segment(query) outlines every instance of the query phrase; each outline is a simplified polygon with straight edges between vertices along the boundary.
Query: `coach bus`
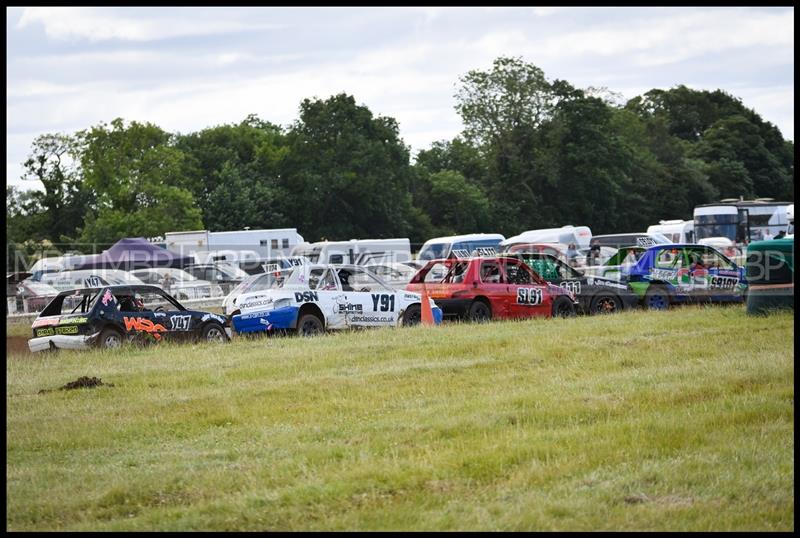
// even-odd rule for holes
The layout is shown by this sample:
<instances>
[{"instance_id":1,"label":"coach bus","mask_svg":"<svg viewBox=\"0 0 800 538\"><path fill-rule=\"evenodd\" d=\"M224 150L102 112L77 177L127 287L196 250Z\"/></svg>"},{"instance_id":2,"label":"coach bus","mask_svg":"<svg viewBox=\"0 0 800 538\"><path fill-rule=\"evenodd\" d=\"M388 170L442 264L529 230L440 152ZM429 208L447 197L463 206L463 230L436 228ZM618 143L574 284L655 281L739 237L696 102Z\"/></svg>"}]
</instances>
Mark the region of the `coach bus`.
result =
<instances>
[{"instance_id":1,"label":"coach bus","mask_svg":"<svg viewBox=\"0 0 800 538\"><path fill-rule=\"evenodd\" d=\"M774 237L782 231L786 230L788 224L787 209L791 202L777 202L770 198L758 198L754 200L730 199L723 199L718 203L698 205L693 210L695 241L712 237L725 237L738 244Z\"/></svg>"}]
</instances>

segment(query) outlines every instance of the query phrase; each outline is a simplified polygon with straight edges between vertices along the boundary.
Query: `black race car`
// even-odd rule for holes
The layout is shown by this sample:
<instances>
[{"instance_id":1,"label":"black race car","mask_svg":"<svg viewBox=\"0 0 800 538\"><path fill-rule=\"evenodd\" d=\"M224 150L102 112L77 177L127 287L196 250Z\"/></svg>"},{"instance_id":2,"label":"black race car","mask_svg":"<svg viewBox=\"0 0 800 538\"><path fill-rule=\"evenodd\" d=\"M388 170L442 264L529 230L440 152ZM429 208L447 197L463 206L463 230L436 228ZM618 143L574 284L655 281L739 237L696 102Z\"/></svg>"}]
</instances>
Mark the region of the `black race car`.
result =
<instances>
[{"instance_id":1,"label":"black race car","mask_svg":"<svg viewBox=\"0 0 800 538\"><path fill-rule=\"evenodd\" d=\"M28 343L32 352L54 349L86 349L91 347L114 348L127 341L154 342L166 339L175 340L229 341L231 332L228 320L223 316L207 312L188 310L163 290L155 286L145 285L132 286L118 285L70 290L58 294L44 309L32 324L33 336Z\"/></svg>"},{"instance_id":2,"label":"black race car","mask_svg":"<svg viewBox=\"0 0 800 538\"><path fill-rule=\"evenodd\" d=\"M586 314L593 313L606 313L619 311L637 306L639 301L637 296L627 284L608 278L589 276L585 275L552 255L539 252L515 252L511 256L519 257L546 281L555 284L572 291L579 303L581 312Z\"/></svg>"}]
</instances>

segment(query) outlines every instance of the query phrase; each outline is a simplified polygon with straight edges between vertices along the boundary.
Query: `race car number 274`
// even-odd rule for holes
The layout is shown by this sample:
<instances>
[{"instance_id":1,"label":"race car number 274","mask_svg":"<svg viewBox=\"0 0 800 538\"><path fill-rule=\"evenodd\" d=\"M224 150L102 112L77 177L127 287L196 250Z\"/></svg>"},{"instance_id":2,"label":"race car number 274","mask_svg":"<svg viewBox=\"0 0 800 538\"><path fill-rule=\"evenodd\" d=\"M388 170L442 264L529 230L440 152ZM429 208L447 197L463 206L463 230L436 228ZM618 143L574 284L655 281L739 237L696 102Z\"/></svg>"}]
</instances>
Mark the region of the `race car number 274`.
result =
<instances>
[{"instance_id":1,"label":"race car number 274","mask_svg":"<svg viewBox=\"0 0 800 538\"><path fill-rule=\"evenodd\" d=\"M517 304L538 305L542 303L542 290L538 288L518 288L517 293Z\"/></svg>"}]
</instances>

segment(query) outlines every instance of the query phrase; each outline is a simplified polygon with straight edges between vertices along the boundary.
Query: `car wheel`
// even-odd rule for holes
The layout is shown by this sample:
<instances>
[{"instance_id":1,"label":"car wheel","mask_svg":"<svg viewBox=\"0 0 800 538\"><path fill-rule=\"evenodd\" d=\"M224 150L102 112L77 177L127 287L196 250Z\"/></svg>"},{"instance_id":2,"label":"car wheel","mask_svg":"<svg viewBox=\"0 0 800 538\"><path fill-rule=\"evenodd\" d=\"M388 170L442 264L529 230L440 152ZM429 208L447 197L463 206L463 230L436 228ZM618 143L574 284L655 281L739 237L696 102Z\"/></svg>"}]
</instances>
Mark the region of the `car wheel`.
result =
<instances>
[{"instance_id":1,"label":"car wheel","mask_svg":"<svg viewBox=\"0 0 800 538\"><path fill-rule=\"evenodd\" d=\"M209 322L203 327L201 335L206 342L227 342L229 339L224 329L220 324L213 322Z\"/></svg>"},{"instance_id":2,"label":"car wheel","mask_svg":"<svg viewBox=\"0 0 800 538\"><path fill-rule=\"evenodd\" d=\"M100 348L107 349L113 349L118 348L122 345L123 339L123 335L118 330L111 327L108 327L102 330L97 340L97 344Z\"/></svg>"},{"instance_id":3,"label":"car wheel","mask_svg":"<svg viewBox=\"0 0 800 538\"><path fill-rule=\"evenodd\" d=\"M324 333L324 326L322 321L314 314L306 314L301 316L297 324L297 334L300 336L316 336Z\"/></svg>"},{"instance_id":4,"label":"car wheel","mask_svg":"<svg viewBox=\"0 0 800 538\"><path fill-rule=\"evenodd\" d=\"M481 322L491 320L492 314L490 306L484 302L479 300L475 300L470 306L468 316L471 321Z\"/></svg>"},{"instance_id":5,"label":"car wheel","mask_svg":"<svg viewBox=\"0 0 800 538\"><path fill-rule=\"evenodd\" d=\"M669 308L670 302L669 294L663 286L658 285L654 285L649 287L646 293L644 302L647 309L662 310Z\"/></svg>"},{"instance_id":6,"label":"car wheel","mask_svg":"<svg viewBox=\"0 0 800 538\"><path fill-rule=\"evenodd\" d=\"M402 322L402 326L411 326L420 324L421 320L421 306L418 304L411 304L405 311L403 315Z\"/></svg>"},{"instance_id":7,"label":"car wheel","mask_svg":"<svg viewBox=\"0 0 800 538\"><path fill-rule=\"evenodd\" d=\"M590 309L591 313L611 313L619 311L623 309L621 301L614 294L601 293L594 297Z\"/></svg>"},{"instance_id":8,"label":"car wheel","mask_svg":"<svg viewBox=\"0 0 800 538\"><path fill-rule=\"evenodd\" d=\"M559 296L554 299L552 306L552 317L572 317L576 315L575 305L573 303L567 296Z\"/></svg>"}]
</instances>

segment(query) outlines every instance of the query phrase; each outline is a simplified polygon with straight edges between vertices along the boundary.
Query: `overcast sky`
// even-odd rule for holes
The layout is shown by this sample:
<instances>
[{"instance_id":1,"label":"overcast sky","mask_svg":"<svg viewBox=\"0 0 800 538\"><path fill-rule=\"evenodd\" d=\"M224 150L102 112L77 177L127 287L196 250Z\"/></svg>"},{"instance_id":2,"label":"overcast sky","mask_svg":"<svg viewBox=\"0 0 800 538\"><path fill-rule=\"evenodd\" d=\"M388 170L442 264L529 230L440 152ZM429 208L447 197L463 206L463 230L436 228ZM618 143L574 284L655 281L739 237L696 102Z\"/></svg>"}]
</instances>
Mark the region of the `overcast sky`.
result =
<instances>
[{"instance_id":1,"label":"overcast sky","mask_svg":"<svg viewBox=\"0 0 800 538\"><path fill-rule=\"evenodd\" d=\"M794 90L794 8L119 8L46 8L7 8L7 182L17 185L34 137L46 133L69 133L120 117L127 121L151 122L168 131L186 133L221 124L239 122L251 113L276 124L288 125L298 118L300 100L346 92L377 115L394 117L399 123L401 136L415 154L437 140L454 138L462 128L453 97L460 76L473 69L489 69L497 56L517 56L542 68L547 79L561 78L580 88L604 86L628 99L654 88L668 89L682 83L694 89L726 90L780 129L785 138L793 140Z\"/></svg>"}]
</instances>

